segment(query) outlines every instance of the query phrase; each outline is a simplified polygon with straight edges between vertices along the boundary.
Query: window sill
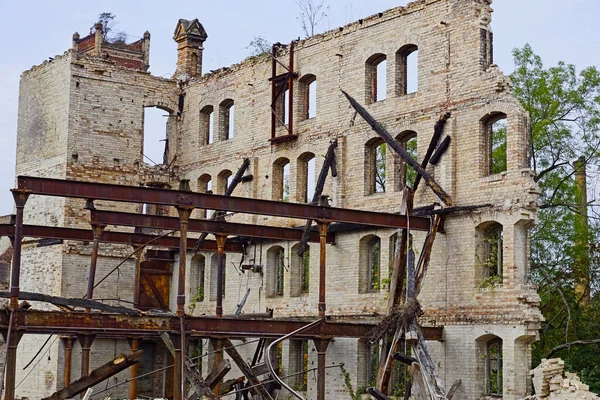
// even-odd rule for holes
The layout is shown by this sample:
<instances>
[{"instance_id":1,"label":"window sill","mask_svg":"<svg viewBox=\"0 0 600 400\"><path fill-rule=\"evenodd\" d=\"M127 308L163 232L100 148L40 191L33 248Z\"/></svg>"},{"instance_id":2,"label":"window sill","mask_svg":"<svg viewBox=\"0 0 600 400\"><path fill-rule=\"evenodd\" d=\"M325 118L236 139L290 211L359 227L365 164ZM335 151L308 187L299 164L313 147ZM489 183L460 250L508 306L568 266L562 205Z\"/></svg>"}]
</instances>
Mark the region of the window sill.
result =
<instances>
[{"instance_id":1,"label":"window sill","mask_svg":"<svg viewBox=\"0 0 600 400\"><path fill-rule=\"evenodd\" d=\"M488 183L501 181L505 179L507 174L507 171L503 171L503 172L483 177L483 181Z\"/></svg>"}]
</instances>

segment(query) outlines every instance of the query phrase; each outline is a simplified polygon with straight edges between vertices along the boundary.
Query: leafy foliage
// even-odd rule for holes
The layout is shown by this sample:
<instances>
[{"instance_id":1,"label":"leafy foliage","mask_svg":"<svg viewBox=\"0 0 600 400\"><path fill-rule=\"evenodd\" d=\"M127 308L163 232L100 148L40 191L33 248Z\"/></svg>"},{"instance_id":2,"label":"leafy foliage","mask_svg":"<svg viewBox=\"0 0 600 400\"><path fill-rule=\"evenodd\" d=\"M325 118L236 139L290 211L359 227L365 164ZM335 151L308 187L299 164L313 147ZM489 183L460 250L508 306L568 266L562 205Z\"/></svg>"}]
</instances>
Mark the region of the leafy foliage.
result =
<instances>
[{"instance_id":1,"label":"leafy foliage","mask_svg":"<svg viewBox=\"0 0 600 400\"><path fill-rule=\"evenodd\" d=\"M598 268L600 259L597 247L589 244L598 242L599 230L595 182L600 164L600 74L595 67L589 67L578 73L575 66L562 62L553 67L545 68L540 57L535 54L528 44L521 49L514 49L515 72L511 75L515 94L531 117L530 148L530 166L536 173L536 179L541 189L541 208L538 216L540 221L531 233L531 262L532 280L540 286L539 292L542 299L541 309L546 319L541 332L541 340L534 345L534 365L557 345L579 339L595 339L600 331L600 297L598 293ZM561 351L555 355L565 359L567 369L579 373L595 392L600 392L600 370L596 366L600 357L600 350L595 346L583 346ZM580 203L582 194L578 188L575 178L576 168L573 163L582 156L587 165L588 202L584 207ZM576 284L591 287L590 302L585 301L585 293L575 290Z\"/></svg>"}]
</instances>

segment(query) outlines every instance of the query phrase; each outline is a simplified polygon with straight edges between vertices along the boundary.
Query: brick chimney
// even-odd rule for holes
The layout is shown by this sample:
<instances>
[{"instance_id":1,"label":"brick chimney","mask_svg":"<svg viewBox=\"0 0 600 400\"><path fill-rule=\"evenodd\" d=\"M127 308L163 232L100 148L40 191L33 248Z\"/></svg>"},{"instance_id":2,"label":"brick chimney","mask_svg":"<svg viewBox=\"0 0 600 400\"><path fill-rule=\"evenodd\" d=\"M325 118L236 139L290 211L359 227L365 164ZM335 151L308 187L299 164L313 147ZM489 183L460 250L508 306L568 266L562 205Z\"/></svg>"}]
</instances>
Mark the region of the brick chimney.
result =
<instances>
[{"instance_id":1,"label":"brick chimney","mask_svg":"<svg viewBox=\"0 0 600 400\"><path fill-rule=\"evenodd\" d=\"M180 19L177 24L173 37L177 44L177 67L174 76L177 79L185 79L202 75L202 60L203 44L207 37L207 34L203 27L197 19L191 20Z\"/></svg>"}]
</instances>

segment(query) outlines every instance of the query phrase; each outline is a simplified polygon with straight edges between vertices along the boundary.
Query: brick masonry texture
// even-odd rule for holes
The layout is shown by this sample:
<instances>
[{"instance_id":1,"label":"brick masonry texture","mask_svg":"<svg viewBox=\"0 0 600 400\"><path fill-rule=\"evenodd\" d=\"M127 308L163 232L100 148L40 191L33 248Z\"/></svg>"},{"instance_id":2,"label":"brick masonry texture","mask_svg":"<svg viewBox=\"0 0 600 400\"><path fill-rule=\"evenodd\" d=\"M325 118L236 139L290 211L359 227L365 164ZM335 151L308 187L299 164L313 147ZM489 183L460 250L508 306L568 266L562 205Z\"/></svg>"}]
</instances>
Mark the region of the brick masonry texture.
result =
<instances>
[{"instance_id":1,"label":"brick masonry texture","mask_svg":"<svg viewBox=\"0 0 600 400\"><path fill-rule=\"evenodd\" d=\"M444 112L452 113L443 133L453 140L439 165L427 168L458 206L490 204L479 211L446 217L444 234L438 234L420 301L425 311L421 324L444 326L444 341L428 343L446 387L462 378L455 399L475 399L485 396L485 345L492 337L503 339L503 399L524 398L530 386L531 343L536 340L540 323L539 298L528 277L529 231L536 218L538 190L527 164L528 116L510 92L510 81L485 54L490 45L481 33L490 31L491 0L420 0L295 43L295 70L299 76L294 88L294 141L270 144L271 56L263 54L211 73L195 76L202 66L190 65L192 52L200 64L203 52L181 46L177 76L166 79L73 49L24 73L21 78L16 174L132 185L176 187L180 179L189 179L193 191L205 191L203 177L210 176L212 191L224 192L223 176L236 172L244 158L249 158L253 181L241 183L232 195L277 200L282 187L278 167L283 159L290 162L290 202L304 202L303 163L307 155L314 156L317 175L331 140L338 139L336 154L338 177L328 177L324 191L332 206L399 213L402 200L400 179L402 164L389 147L386 152L387 192L370 194L369 141L377 137L366 123L351 110L341 88L358 100L395 138L407 131L416 131L419 162L427 150L436 121ZM309 291L297 297L298 264L291 242L263 241L251 246L243 262L262 264L264 273L240 272L241 256L228 254L224 313L234 312L247 288L251 290L243 312L261 312L272 307L276 317L317 316L319 248L311 246ZM386 281L394 229L375 229L337 233L336 244L327 248L327 314L373 318L386 312L387 298ZM24 242L22 289L64 296L81 296L86 288L91 245L66 242L42 248L32 240ZM89 228L89 215L82 200L32 197L25 208L25 223ZM191 315L213 314L217 257L207 252L187 261L187 310ZM51 347L49 359L16 390L22 397L39 398L63 386L64 342L58 339ZM143 160L143 114L146 107L157 107L169 114L165 135L168 140L167 165L149 166ZM479 255L484 242L484 227L492 221L503 226L503 275L499 286L480 288L485 272ZM365 384L365 346L355 340L337 339L327 348L328 363L345 363L355 388ZM489 176L486 120L500 112L507 116L507 171ZM95 298L133 301L134 260L129 260L96 290ZM375 54L386 55L386 100L370 102L367 94L366 61ZM381 238L379 290L362 290L366 274L365 249L359 243L370 234ZM400 69L401 51L407 45L418 46L418 91L403 95ZM125 341L95 340L92 349L93 368L128 350ZM101 246L97 277L102 277L132 250L129 246ZM270 296L274 272L271 261L273 245L284 249L284 290L282 296ZM316 117L303 119L302 77L316 76ZM298 227L302 221L251 215L232 215L228 221ZM327 399L348 397L340 369L327 369ZM22 368L45 338L26 336L19 347L18 382L24 375ZM422 182L416 194L415 207L439 201ZM96 202L96 208L142 213L140 205ZM214 115L214 141L206 144L206 107L211 105ZM200 259L204 258L204 300L191 302L198 292ZM226 139L226 111L234 101L233 138ZM284 374L297 358L286 343L283 349ZM174 310L178 271L172 268L170 306ZM413 231L413 242L418 256L426 234ZM79 344L73 350L73 377L78 378ZM308 380L308 398L316 396L316 383L311 373ZM316 351L309 345L309 368L316 365ZM251 360L253 347L243 345L241 355ZM128 390L125 384L112 393L124 397ZM288 48L277 57L284 64L288 64ZM121 373L111 383L123 381L128 373ZM288 133L283 126L277 128L277 136ZM202 217L200 209L192 217Z\"/></svg>"}]
</instances>

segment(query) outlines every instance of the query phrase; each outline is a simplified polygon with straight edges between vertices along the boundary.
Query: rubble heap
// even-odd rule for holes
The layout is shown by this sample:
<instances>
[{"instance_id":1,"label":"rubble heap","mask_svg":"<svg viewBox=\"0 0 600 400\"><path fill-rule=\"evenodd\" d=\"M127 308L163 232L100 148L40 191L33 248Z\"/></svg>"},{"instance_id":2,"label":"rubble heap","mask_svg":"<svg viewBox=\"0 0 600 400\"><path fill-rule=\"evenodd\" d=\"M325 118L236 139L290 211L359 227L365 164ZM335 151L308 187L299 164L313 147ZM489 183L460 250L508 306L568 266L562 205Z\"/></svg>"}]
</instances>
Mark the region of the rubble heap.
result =
<instances>
[{"instance_id":1,"label":"rubble heap","mask_svg":"<svg viewBox=\"0 0 600 400\"><path fill-rule=\"evenodd\" d=\"M575 400L600 399L600 397L589 391L589 386L581 382L580 378L574 373L565 372L563 375L564 365L564 361L558 358L553 359L543 359L539 366L531 372L536 395L528 397L524 400L548 399L549 400Z\"/></svg>"}]
</instances>

